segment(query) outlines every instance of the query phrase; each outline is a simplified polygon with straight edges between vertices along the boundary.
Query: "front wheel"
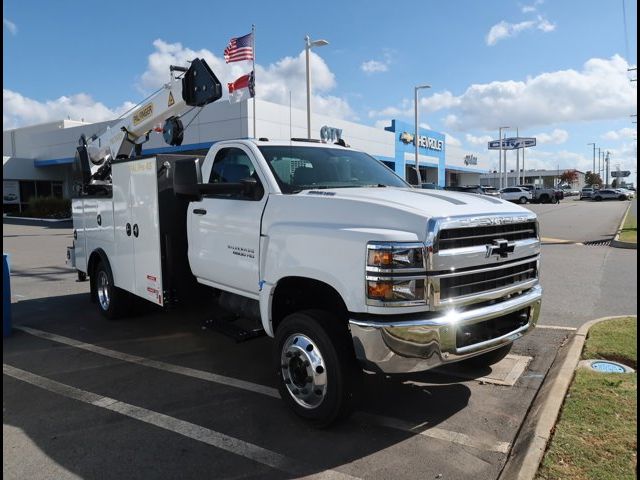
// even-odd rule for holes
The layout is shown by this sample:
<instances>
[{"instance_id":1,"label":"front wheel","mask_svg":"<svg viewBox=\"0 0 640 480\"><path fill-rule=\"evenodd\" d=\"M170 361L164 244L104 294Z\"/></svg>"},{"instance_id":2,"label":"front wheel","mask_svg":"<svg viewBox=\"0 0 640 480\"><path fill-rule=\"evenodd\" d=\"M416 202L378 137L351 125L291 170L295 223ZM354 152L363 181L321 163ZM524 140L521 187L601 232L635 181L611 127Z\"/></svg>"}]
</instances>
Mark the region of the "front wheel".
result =
<instances>
[{"instance_id":1,"label":"front wheel","mask_svg":"<svg viewBox=\"0 0 640 480\"><path fill-rule=\"evenodd\" d=\"M598 196L593 199L597 202L598 202L602 201L602 197Z\"/></svg>"},{"instance_id":2,"label":"front wheel","mask_svg":"<svg viewBox=\"0 0 640 480\"><path fill-rule=\"evenodd\" d=\"M519 203L522 204L526 204L528 200L527 199L526 197L522 197L519 199Z\"/></svg>"},{"instance_id":3,"label":"front wheel","mask_svg":"<svg viewBox=\"0 0 640 480\"><path fill-rule=\"evenodd\" d=\"M333 314L317 310L307 310L294 313L286 317L276 330L274 359L280 395L283 401L299 416L318 426L323 427L348 416L354 408L362 373L357 364L350 337L347 330Z\"/></svg>"}]
</instances>

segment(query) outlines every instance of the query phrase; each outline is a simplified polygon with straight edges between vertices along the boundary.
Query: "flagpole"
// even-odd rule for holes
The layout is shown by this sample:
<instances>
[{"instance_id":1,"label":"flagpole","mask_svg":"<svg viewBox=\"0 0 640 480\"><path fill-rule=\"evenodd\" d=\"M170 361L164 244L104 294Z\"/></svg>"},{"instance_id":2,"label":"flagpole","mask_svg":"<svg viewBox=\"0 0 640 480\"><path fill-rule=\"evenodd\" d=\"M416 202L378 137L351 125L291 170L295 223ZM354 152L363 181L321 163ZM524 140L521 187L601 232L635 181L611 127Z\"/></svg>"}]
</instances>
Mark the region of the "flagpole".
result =
<instances>
[{"instance_id":1,"label":"flagpole","mask_svg":"<svg viewBox=\"0 0 640 480\"><path fill-rule=\"evenodd\" d=\"M256 25L252 24L252 31L253 53L253 81L254 85L253 108L253 132L254 138L257 138L256 129L256 105L255 82L256 75L255 64L255 58L256 54L255 45L255 26Z\"/></svg>"}]
</instances>

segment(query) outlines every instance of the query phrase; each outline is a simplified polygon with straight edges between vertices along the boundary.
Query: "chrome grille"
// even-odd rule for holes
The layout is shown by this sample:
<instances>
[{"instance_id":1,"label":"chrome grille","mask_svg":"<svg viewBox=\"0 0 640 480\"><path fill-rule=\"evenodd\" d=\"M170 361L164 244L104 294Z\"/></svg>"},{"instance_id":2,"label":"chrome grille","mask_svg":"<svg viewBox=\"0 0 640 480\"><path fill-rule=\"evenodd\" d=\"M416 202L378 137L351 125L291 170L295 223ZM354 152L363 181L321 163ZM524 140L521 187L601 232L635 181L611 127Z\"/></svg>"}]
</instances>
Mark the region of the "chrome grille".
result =
<instances>
[{"instance_id":1,"label":"chrome grille","mask_svg":"<svg viewBox=\"0 0 640 480\"><path fill-rule=\"evenodd\" d=\"M440 278L440 301L444 301L476 294L484 292L497 290L526 282L533 279L537 278L537 259L529 261L503 265L499 267L490 269L482 269L478 272L472 270L468 272L463 272L454 276L444 276Z\"/></svg>"},{"instance_id":2,"label":"chrome grille","mask_svg":"<svg viewBox=\"0 0 640 480\"><path fill-rule=\"evenodd\" d=\"M444 229L440 231L436 250L443 250L468 247L491 244L493 240L500 239L505 239L509 241L532 239L537 238L537 225L535 221L527 221L529 222L503 224L499 225L488 225L456 228Z\"/></svg>"}]
</instances>

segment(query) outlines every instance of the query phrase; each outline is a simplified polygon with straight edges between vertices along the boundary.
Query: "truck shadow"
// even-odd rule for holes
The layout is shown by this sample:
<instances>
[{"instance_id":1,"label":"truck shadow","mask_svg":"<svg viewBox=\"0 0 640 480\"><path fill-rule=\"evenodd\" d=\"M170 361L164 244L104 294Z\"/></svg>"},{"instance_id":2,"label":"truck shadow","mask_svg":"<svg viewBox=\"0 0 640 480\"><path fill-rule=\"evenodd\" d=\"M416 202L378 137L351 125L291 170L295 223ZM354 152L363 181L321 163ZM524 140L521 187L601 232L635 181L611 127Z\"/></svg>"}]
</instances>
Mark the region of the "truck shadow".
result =
<instances>
[{"instance_id":1,"label":"truck shadow","mask_svg":"<svg viewBox=\"0 0 640 480\"><path fill-rule=\"evenodd\" d=\"M471 391L466 385L441 373L397 376L365 374L362 410L366 413L327 429L315 429L295 416L277 399L173 374L167 384L155 383L155 376L168 374L149 369L148 392L130 403L159 411L255 444L300 461L307 475L349 464L391 447L402 445L404 441L444 422L468 405ZM12 305L14 323L57 334L117 351L269 386L275 388L275 375L271 367L272 341L265 337L239 344L219 334L202 329L202 322L211 315L211 310L202 307L159 312L152 310L115 322L102 319L85 294L22 301ZM171 432L150 433L142 423L111 414L105 421L103 411L61 398L52 403L66 402L68 409L48 408L48 399L57 395L30 387L26 390L13 387L4 394L4 422L20 429L53 461L84 478L109 478L162 476L169 478L177 465L182 478L200 477L211 470L212 460L195 462L202 448L215 459L219 451L189 439L191 458L178 448L185 439ZM20 331L3 341L4 363L43 375L35 368L39 363L51 361L65 350L71 355L75 349L39 339ZM117 362L117 376L105 376L105 391L108 383L132 382L131 375L140 374L140 365ZM249 463L240 456L233 460L233 477L252 477ZM86 369L84 357L77 355L75 362L64 361L64 371L73 374ZM436 439L425 439L434 451L444 453L451 449L451 444ZM159 409L156 402L158 392L167 397L168 405L181 405L178 409ZM392 418L400 421L404 428L384 426L379 418ZM290 475L269 471L269 478L285 478ZM90 378L100 378L101 371L98 367ZM128 465L126 472L112 463ZM66 378L61 374L54 379L64 383ZM34 394L27 400L19 391ZM112 439L106 452L104 438ZM145 452L141 452L140 445L148 445ZM156 445L159 436L165 444ZM226 395L221 403L220 390ZM97 389L95 384L85 389Z\"/></svg>"}]
</instances>

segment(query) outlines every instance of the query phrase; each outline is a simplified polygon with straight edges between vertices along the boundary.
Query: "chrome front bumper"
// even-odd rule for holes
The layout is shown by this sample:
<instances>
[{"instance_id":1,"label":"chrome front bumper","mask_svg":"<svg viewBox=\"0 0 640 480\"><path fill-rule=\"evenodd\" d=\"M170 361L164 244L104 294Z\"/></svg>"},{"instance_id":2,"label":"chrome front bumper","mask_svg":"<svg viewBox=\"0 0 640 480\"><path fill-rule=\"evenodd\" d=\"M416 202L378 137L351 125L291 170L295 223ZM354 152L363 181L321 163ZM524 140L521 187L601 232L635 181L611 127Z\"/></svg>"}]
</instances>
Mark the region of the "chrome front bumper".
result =
<instances>
[{"instance_id":1,"label":"chrome front bumper","mask_svg":"<svg viewBox=\"0 0 640 480\"><path fill-rule=\"evenodd\" d=\"M543 288L537 285L518 296L490 305L458 311L425 314L423 318L384 322L371 320L351 319L349 323L357 358L366 367L387 373L405 373L427 370L443 364L459 361L509 344L534 328L539 316ZM526 323L502 335L469 345L457 347L457 333L464 327L517 313L526 314Z\"/></svg>"}]
</instances>

